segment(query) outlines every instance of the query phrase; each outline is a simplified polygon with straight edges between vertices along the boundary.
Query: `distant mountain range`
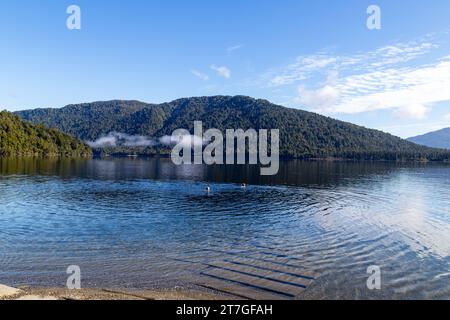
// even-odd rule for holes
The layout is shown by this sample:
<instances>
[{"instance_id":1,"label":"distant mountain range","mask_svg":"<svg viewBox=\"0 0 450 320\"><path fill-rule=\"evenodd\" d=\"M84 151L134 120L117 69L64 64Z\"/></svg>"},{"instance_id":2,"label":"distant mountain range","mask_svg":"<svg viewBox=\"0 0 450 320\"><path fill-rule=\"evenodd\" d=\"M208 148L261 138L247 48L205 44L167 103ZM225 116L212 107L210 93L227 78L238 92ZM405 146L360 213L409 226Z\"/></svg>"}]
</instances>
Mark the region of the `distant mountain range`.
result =
<instances>
[{"instance_id":1,"label":"distant mountain range","mask_svg":"<svg viewBox=\"0 0 450 320\"><path fill-rule=\"evenodd\" d=\"M17 116L5 111L0 112L0 157L31 156L88 156L92 156L92 150L85 144L79 140L69 136L55 129L49 129L41 125L36 125L23 121Z\"/></svg>"},{"instance_id":2,"label":"distant mountain range","mask_svg":"<svg viewBox=\"0 0 450 320\"><path fill-rule=\"evenodd\" d=\"M86 141L93 141L113 133L151 137L160 137L172 134L174 130L183 128L193 131L194 121L203 121L205 130L209 128L226 129L280 129L280 156L305 159L312 158L339 158L369 160L439 160L450 159L450 152L421 146L383 132L369 129L302 110L286 108L266 101L243 96L214 96L204 97L186 98L160 104L149 104L137 101L115 101L99 102L70 105L60 109L39 109L16 112L16 114L25 120L55 128ZM150 146L145 148L116 148L110 152L117 152L145 154L165 153L167 148Z\"/></svg>"},{"instance_id":3,"label":"distant mountain range","mask_svg":"<svg viewBox=\"0 0 450 320\"><path fill-rule=\"evenodd\" d=\"M407 140L418 144L430 147L439 148L450 149L450 128L445 128L443 129L418 136L409 138Z\"/></svg>"}]
</instances>

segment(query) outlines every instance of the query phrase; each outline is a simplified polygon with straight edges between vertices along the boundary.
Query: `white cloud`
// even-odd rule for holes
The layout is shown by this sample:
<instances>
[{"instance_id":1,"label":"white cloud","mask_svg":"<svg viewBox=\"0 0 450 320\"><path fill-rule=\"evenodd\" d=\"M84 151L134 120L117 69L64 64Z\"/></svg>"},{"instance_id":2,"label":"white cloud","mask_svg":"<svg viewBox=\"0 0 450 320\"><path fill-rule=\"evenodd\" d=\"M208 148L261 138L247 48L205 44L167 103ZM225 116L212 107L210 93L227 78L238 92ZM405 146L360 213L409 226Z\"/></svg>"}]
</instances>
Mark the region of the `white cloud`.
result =
<instances>
[{"instance_id":1,"label":"white cloud","mask_svg":"<svg viewBox=\"0 0 450 320\"><path fill-rule=\"evenodd\" d=\"M211 65L210 68L215 71L218 75L227 79L229 79L231 76L231 70L225 66L221 66Z\"/></svg>"},{"instance_id":2,"label":"white cloud","mask_svg":"<svg viewBox=\"0 0 450 320\"><path fill-rule=\"evenodd\" d=\"M274 87L287 85L309 79L321 72L327 72L331 69L353 71L365 71L377 69L383 69L396 64L408 62L428 53L439 46L426 41L421 43L413 42L385 46L369 52L345 56L337 56L322 52L310 55L305 55L297 57L293 63L281 68L267 72L262 77L268 80L268 87Z\"/></svg>"},{"instance_id":3,"label":"white cloud","mask_svg":"<svg viewBox=\"0 0 450 320\"><path fill-rule=\"evenodd\" d=\"M208 81L209 80L209 76L197 70L193 69L192 71L191 69L191 73L195 76L204 81Z\"/></svg>"},{"instance_id":4,"label":"white cloud","mask_svg":"<svg viewBox=\"0 0 450 320\"><path fill-rule=\"evenodd\" d=\"M334 56L323 52L316 54L298 57L294 62L282 68L266 72L262 77L268 87L279 87L302 84L298 89L298 95L294 101L309 109L326 114L353 114L378 110L391 110L397 116L403 118L424 119L431 110L431 106L436 103L450 100L450 56L439 58L434 58L424 65L419 59L440 47L427 39L421 42L416 41L385 46L368 52L342 56ZM319 80L327 78L325 82Z\"/></svg>"},{"instance_id":5,"label":"white cloud","mask_svg":"<svg viewBox=\"0 0 450 320\"><path fill-rule=\"evenodd\" d=\"M404 119L418 119L418 120L426 118L427 113L431 112L431 108L425 105L415 103L417 104L407 105L400 107L395 110L395 113L399 118Z\"/></svg>"},{"instance_id":6,"label":"white cloud","mask_svg":"<svg viewBox=\"0 0 450 320\"><path fill-rule=\"evenodd\" d=\"M160 138L155 138L137 135L129 135L125 133L112 132L107 135L101 137L94 141L88 141L86 142L90 147L95 148L118 147L118 146L129 147L150 147L154 146L161 145L171 146L177 144L187 148L206 144L209 141L205 141L200 137L192 135L185 135L180 137L170 136L164 136Z\"/></svg>"},{"instance_id":7,"label":"white cloud","mask_svg":"<svg viewBox=\"0 0 450 320\"><path fill-rule=\"evenodd\" d=\"M107 135L109 136L102 137L94 141L86 141L87 144L92 148L114 147L117 145L117 138L111 135Z\"/></svg>"},{"instance_id":8,"label":"white cloud","mask_svg":"<svg viewBox=\"0 0 450 320\"><path fill-rule=\"evenodd\" d=\"M129 135L124 133L112 132L107 135L100 138L94 141L88 141L86 142L90 147L95 148L114 147L118 146L133 147L147 147L154 146L158 143L153 139L148 137L137 135Z\"/></svg>"},{"instance_id":9,"label":"white cloud","mask_svg":"<svg viewBox=\"0 0 450 320\"><path fill-rule=\"evenodd\" d=\"M423 55L429 53L433 49L438 47L438 46L428 42L421 43L402 43L394 45L390 45L380 48L369 54L370 59L376 60L369 65L372 67L381 67L394 64L407 62L415 59Z\"/></svg>"},{"instance_id":10,"label":"white cloud","mask_svg":"<svg viewBox=\"0 0 450 320\"><path fill-rule=\"evenodd\" d=\"M312 55L310 56L302 56L297 58L295 62L288 66L277 75L273 76L269 81L269 86L274 87L291 84L299 81L307 79L311 74L319 71L329 67L336 63L336 58L323 55Z\"/></svg>"},{"instance_id":11,"label":"white cloud","mask_svg":"<svg viewBox=\"0 0 450 320\"><path fill-rule=\"evenodd\" d=\"M296 100L303 105L307 106L308 108L320 110L328 109L335 104L339 97L339 91L335 88L329 85L327 85L322 88L317 90L308 90L302 86L299 87L299 98Z\"/></svg>"},{"instance_id":12,"label":"white cloud","mask_svg":"<svg viewBox=\"0 0 450 320\"><path fill-rule=\"evenodd\" d=\"M238 44L240 45L231 46L227 48L227 52L230 53L231 53L242 48L243 47L245 46L242 44Z\"/></svg>"},{"instance_id":13,"label":"white cloud","mask_svg":"<svg viewBox=\"0 0 450 320\"><path fill-rule=\"evenodd\" d=\"M309 90L303 86L299 86L298 90L299 96L296 101L305 106L311 109L320 110L326 110L333 106L339 101L340 93L336 85L338 82L339 77L337 71L332 71L328 74L326 84L322 87L316 90Z\"/></svg>"},{"instance_id":14,"label":"white cloud","mask_svg":"<svg viewBox=\"0 0 450 320\"><path fill-rule=\"evenodd\" d=\"M408 106L421 105L427 105L439 102L450 100L450 61L442 61L434 64L408 68L390 69L365 73L354 76L348 76L340 81L338 88L341 93L341 99L339 103L326 110L321 111L332 113L357 113L376 110L398 108Z\"/></svg>"},{"instance_id":15,"label":"white cloud","mask_svg":"<svg viewBox=\"0 0 450 320\"><path fill-rule=\"evenodd\" d=\"M445 119L450 121L450 112L448 115L447 113L444 117Z\"/></svg>"}]
</instances>

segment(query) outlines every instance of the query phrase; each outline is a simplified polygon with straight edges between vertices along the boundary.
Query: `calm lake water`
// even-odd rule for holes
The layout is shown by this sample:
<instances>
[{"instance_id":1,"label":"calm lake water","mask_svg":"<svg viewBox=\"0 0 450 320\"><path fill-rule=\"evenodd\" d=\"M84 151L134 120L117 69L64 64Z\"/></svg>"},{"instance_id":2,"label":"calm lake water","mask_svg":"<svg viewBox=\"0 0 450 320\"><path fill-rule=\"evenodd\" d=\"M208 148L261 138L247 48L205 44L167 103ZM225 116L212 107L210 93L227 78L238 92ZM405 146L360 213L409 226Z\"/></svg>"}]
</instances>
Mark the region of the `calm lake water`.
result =
<instances>
[{"instance_id":1,"label":"calm lake water","mask_svg":"<svg viewBox=\"0 0 450 320\"><path fill-rule=\"evenodd\" d=\"M289 161L282 163L277 177L260 177L258 168L246 166L174 166L169 159L49 160L1 159L0 167L0 283L12 285L27 285L43 287L64 287L67 279L66 269L70 265L80 265L83 287L146 289L182 287L219 290L239 297L258 298L307 299L311 298L368 299L374 298L403 299L407 298L450 299L450 164L343 163ZM367 268L373 265L381 267L382 290L367 290ZM249 184L247 188L241 188L242 181ZM209 194L204 191L208 185L212 188Z\"/></svg>"}]
</instances>

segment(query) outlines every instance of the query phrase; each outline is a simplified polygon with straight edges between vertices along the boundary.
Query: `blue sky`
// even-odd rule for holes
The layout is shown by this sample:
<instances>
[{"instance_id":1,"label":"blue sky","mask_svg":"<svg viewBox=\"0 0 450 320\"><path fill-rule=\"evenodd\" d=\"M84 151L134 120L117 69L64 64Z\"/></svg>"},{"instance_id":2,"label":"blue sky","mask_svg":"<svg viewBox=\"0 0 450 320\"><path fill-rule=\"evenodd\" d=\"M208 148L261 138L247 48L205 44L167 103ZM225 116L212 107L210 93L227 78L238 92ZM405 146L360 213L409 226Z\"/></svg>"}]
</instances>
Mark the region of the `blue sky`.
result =
<instances>
[{"instance_id":1,"label":"blue sky","mask_svg":"<svg viewBox=\"0 0 450 320\"><path fill-rule=\"evenodd\" d=\"M117 99L134 99L150 102L164 102L182 97L219 94L232 95L239 94L262 98L290 107L301 108L406 137L450 126L450 0L398 0L394 1L364 0L319 1L305 0L286 1L242 0L139 1L73 0L6 0L0 2L0 109L16 110L41 107L59 107L72 103ZM375 3L381 8L382 30L369 30L366 25L367 7ZM73 3L81 8L81 30L67 30L67 7Z\"/></svg>"}]
</instances>

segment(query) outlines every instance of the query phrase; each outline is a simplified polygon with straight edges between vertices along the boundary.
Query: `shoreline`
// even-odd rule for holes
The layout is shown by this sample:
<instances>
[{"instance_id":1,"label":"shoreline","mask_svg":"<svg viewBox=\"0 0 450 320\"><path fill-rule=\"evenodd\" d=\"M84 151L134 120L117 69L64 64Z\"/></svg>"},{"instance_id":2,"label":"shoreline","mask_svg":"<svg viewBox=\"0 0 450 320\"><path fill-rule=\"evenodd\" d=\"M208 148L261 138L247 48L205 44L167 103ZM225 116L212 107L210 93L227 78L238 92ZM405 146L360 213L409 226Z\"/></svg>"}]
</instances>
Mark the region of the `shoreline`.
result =
<instances>
[{"instance_id":1,"label":"shoreline","mask_svg":"<svg viewBox=\"0 0 450 320\"><path fill-rule=\"evenodd\" d=\"M5 156L0 153L0 160L19 160L23 159L44 160L101 160L124 159L170 159L170 155L162 154L120 154L102 155L94 154L91 156L67 156L57 155L51 156L31 155L27 155ZM292 161L315 162L340 163L384 163L407 164L450 164L450 159L437 160L419 159L411 159L407 160L401 159L393 160L395 159L364 159L332 157L292 157L280 156L279 161ZM246 163L245 165L250 165Z\"/></svg>"},{"instance_id":2,"label":"shoreline","mask_svg":"<svg viewBox=\"0 0 450 320\"><path fill-rule=\"evenodd\" d=\"M221 294L211 291L204 291L200 290L183 288L181 287L172 289L154 290L140 290L118 289L97 289L89 288L77 290L73 290L58 288L29 288L27 287L15 288L3 285L0 285L0 301L21 300L29 301L32 300L54 301L71 300L88 301L135 300L145 300L149 301L166 300L174 301L181 300L226 300L237 299L229 295Z\"/></svg>"}]
</instances>

